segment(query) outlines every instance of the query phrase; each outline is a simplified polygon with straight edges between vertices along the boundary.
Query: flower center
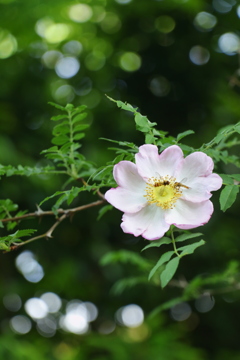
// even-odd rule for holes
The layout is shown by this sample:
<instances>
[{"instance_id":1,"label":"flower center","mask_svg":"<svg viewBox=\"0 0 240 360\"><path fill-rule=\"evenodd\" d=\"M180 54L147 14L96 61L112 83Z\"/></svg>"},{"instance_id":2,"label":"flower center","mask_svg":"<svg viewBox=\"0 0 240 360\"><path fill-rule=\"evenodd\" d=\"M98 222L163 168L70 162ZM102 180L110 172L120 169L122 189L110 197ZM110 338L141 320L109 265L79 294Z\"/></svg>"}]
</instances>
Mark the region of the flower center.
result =
<instances>
[{"instance_id":1,"label":"flower center","mask_svg":"<svg viewBox=\"0 0 240 360\"><path fill-rule=\"evenodd\" d=\"M175 205L177 199L181 197L182 194L181 187L188 188L186 189L190 188L178 182L176 182L176 178L167 176L163 177L158 177L160 178L153 177L148 180L146 188L146 195L143 196L146 197L149 204L155 204L163 209L172 209Z\"/></svg>"}]
</instances>

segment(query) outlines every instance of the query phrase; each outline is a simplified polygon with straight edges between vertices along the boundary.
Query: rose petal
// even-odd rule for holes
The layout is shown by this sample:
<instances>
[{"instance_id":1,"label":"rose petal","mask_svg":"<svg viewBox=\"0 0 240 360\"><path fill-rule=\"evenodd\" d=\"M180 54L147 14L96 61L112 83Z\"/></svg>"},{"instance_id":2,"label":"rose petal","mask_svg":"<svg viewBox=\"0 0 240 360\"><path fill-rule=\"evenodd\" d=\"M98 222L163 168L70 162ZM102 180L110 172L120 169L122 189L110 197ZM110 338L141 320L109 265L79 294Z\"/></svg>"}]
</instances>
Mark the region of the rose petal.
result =
<instances>
[{"instance_id":1,"label":"rose petal","mask_svg":"<svg viewBox=\"0 0 240 360\"><path fill-rule=\"evenodd\" d=\"M114 178L119 186L120 186L128 190L133 191L139 193L143 193L145 189L146 185L146 183L138 173L137 168L137 166L133 163L129 161L122 161L120 162L114 166L113 173Z\"/></svg>"},{"instance_id":2,"label":"rose petal","mask_svg":"<svg viewBox=\"0 0 240 360\"><path fill-rule=\"evenodd\" d=\"M137 213L131 214L125 213L122 218L123 221L121 225L122 230L126 233L130 233L136 236L142 235L145 238L149 240L155 240L162 237L169 228L169 226L164 219L164 212L161 208L154 205L149 205L144 208Z\"/></svg>"},{"instance_id":3,"label":"rose petal","mask_svg":"<svg viewBox=\"0 0 240 360\"><path fill-rule=\"evenodd\" d=\"M218 190L222 185L222 180L220 176L216 174L212 174L206 177L198 177L191 180L193 181L187 181L189 188L190 189L187 189L183 187L180 188L182 192L182 199L185 200L193 202L201 202L207 200L212 196L211 191L216 190Z\"/></svg>"},{"instance_id":4,"label":"rose petal","mask_svg":"<svg viewBox=\"0 0 240 360\"><path fill-rule=\"evenodd\" d=\"M116 208L124 212L133 213L135 213L142 209L143 207L147 205L147 202L145 197L140 193L127 190L121 187L117 187L119 188L113 188L109 190L105 193L105 199L112 205Z\"/></svg>"},{"instance_id":5,"label":"rose petal","mask_svg":"<svg viewBox=\"0 0 240 360\"><path fill-rule=\"evenodd\" d=\"M214 164L212 159L208 156L202 152L194 152L186 157L180 164L177 170L176 171L176 177L178 181L190 186L190 183L194 178L199 177L205 177L211 174Z\"/></svg>"},{"instance_id":6,"label":"rose petal","mask_svg":"<svg viewBox=\"0 0 240 360\"><path fill-rule=\"evenodd\" d=\"M139 152L135 156L136 163L138 170L139 174L146 180L152 177L161 176L167 176L165 175L173 176L176 168L182 162L183 158L183 154L181 148L175 145L171 146L166 149L159 155L157 146L153 145L144 145L139 148Z\"/></svg>"},{"instance_id":7,"label":"rose petal","mask_svg":"<svg viewBox=\"0 0 240 360\"><path fill-rule=\"evenodd\" d=\"M168 224L173 224L178 227L181 228L182 225L186 226L189 228L200 226L208 222L213 212L213 206L212 202L208 200L198 203L194 203L189 201L185 201L181 199L178 199L174 208L169 210L166 210L166 214L165 219Z\"/></svg>"}]
</instances>

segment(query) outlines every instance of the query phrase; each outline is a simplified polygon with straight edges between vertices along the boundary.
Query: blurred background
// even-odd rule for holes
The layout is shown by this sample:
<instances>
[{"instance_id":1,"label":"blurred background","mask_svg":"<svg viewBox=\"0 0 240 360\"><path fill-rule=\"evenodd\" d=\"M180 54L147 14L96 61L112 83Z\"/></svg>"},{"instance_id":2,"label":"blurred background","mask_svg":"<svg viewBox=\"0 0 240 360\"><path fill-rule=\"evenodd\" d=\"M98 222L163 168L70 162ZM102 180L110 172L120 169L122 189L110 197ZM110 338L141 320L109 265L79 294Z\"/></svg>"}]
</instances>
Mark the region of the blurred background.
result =
<instances>
[{"instance_id":1,"label":"blurred background","mask_svg":"<svg viewBox=\"0 0 240 360\"><path fill-rule=\"evenodd\" d=\"M212 139L220 128L239 121L240 109L239 103L240 85L239 55L240 45L240 3L236 0L85 0L81 2L61 0L0 0L0 164L43 166L49 164L39 153L50 146L52 125L49 118L58 112L49 105L49 100L65 106L68 103L88 105L88 121L91 125L83 142L82 153L99 167L112 159L114 154L107 149L109 145L99 137L130 141L140 146L144 140L141 134L136 132L132 117L117 108L105 95L128 102L135 106L161 129L175 135L190 128L196 132L185 141L196 148ZM114 264L103 267L98 263L106 252L123 249L139 253L146 244L142 238L135 238L120 231L121 213L114 209L97 222L98 208L93 208L75 215L71 222L67 220L57 228L51 240L40 240L10 254L1 254L0 269L0 357L6 359L104 360L109 359L220 360L240 358L239 333L240 314L239 291L210 296L206 294L193 301L185 302L149 319L148 314L159 305L181 293L179 289L170 286L163 290L157 285L144 282L122 292L112 290L117 280L140 274L138 269L132 265ZM215 211L210 223L201 229L207 244L182 263L175 278L190 280L195 276L224 270L231 260L239 261L240 252L239 235L238 202L223 216L219 211L218 196L213 196ZM20 208L35 211L38 202L60 189L66 179L55 176L41 176L28 178L14 177L1 178L0 199L11 198ZM53 224L54 219L44 218L39 225L38 220L27 220L24 225L33 228L37 226L41 234ZM87 204L97 198L85 193L73 205ZM160 252L151 249L143 255L152 261L157 261ZM219 172L239 173L237 168L223 165Z\"/></svg>"}]
</instances>

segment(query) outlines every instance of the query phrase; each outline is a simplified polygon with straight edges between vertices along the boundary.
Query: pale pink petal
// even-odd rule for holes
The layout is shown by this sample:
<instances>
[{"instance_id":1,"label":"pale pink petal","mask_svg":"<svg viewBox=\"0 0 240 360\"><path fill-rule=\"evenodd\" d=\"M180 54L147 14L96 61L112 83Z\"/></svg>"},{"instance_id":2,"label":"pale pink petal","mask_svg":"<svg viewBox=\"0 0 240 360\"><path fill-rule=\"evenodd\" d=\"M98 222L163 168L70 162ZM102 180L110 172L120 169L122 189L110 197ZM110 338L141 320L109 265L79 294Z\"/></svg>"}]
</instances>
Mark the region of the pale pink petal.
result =
<instances>
[{"instance_id":1,"label":"pale pink petal","mask_svg":"<svg viewBox=\"0 0 240 360\"><path fill-rule=\"evenodd\" d=\"M159 207L153 205L149 205L144 208L137 213L131 214L125 213L122 218L123 221L121 225L122 230L126 233L130 233L136 236L141 236L149 240L155 240L162 237L167 230L169 229L169 225L165 222L164 217L164 211Z\"/></svg>"},{"instance_id":2,"label":"pale pink petal","mask_svg":"<svg viewBox=\"0 0 240 360\"><path fill-rule=\"evenodd\" d=\"M212 174L206 177L197 177L193 179L190 181L185 181L188 183L189 189L187 189L183 187L181 187L182 195L181 199L193 202L201 202L207 200L212 196L211 191L216 190L218 190L222 185L222 180L220 176L216 174Z\"/></svg>"},{"instance_id":3,"label":"pale pink petal","mask_svg":"<svg viewBox=\"0 0 240 360\"><path fill-rule=\"evenodd\" d=\"M160 154L158 154L158 150L157 146L153 145L144 145L139 148L139 152L135 156L136 163L139 173L144 179L148 179L152 177L161 176L167 176L165 175L173 176L176 168L182 162L183 158L183 154L181 148L175 145L171 146L166 149Z\"/></svg>"},{"instance_id":4,"label":"pale pink petal","mask_svg":"<svg viewBox=\"0 0 240 360\"><path fill-rule=\"evenodd\" d=\"M202 152L194 152L186 157L180 165L176 171L176 173L177 181L182 182L187 185L189 185L192 179L196 178L197 177L203 177L210 175L213 169L214 164L212 159L208 156Z\"/></svg>"},{"instance_id":5,"label":"pale pink petal","mask_svg":"<svg viewBox=\"0 0 240 360\"><path fill-rule=\"evenodd\" d=\"M113 173L114 178L116 181L118 185L125 189L138 193L143 193L145 189L146 185L146 183L138 173L137 168L137 166L133 163L129 161L122 161L120 162L114 166Z\"/></svg>"},{"instance_id":6,"label":"pale pink petal","mask_svg":"<svg viewBox=\"0 0 240 360\"><path fill-rule=\"evenodd\" d=\"M208 222L213 212L213 206L212 202L208 200L198 203L194 203L189 201L185 201L181 199L177 199L176 206L172 209L166 210L165 220L169 224L173 224L179 228L183 225L188 228L200 226Z\"/></svg>"},{"instance_id":7,"label":"pale pink petal","mask_svg":"<svg viewBox=\"0 0 240 360\"><path fill-rule=\"evenodd\" d=\"M124 212L133 213L137 212L147 205L147 203L146 199L143 195L142 193L130 191L121 187L116 187L118 188L113 188L109 190L105 193L105 199L112 205L116 208Z\"/></svg>"}]
</instances>

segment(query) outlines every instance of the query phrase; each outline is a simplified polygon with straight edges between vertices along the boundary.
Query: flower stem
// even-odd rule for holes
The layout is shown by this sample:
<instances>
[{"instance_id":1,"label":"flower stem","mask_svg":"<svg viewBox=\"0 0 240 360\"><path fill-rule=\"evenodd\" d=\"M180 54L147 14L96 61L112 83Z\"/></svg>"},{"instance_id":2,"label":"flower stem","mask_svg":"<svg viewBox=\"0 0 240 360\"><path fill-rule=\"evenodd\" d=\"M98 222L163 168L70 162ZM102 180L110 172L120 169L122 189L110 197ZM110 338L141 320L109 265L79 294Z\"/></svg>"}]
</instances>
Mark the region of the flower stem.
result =
<instances>
[{"instance_id":1,"label":"flower stem","mask_svg":"<svg viewBox=\"0 0 240 360\"><path fill-rule=\"evenodd\" d=\"M177 250L176 243L174 237L173 227L170 227L171 237L172 241L175 254L179 257L181 257Z\"/></svg>"}]
</instances>

